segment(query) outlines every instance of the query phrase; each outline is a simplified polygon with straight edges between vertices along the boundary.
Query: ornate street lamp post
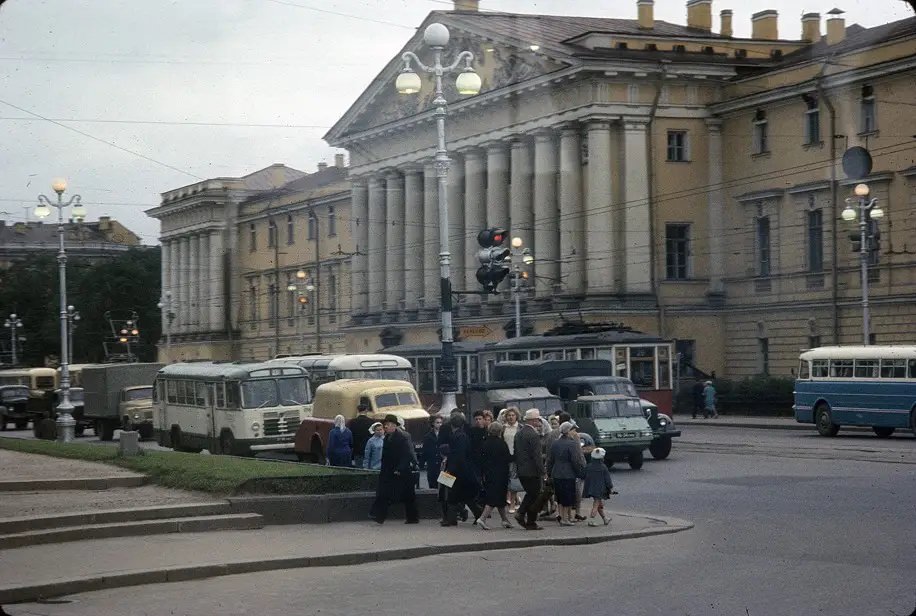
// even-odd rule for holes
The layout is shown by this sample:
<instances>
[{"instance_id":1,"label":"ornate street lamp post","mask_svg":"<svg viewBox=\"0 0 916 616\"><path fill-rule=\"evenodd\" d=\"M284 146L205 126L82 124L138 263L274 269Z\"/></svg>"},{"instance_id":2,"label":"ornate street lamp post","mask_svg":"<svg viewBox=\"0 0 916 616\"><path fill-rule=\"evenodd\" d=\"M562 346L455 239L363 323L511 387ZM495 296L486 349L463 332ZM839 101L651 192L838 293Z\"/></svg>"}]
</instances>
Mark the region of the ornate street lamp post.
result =
<instances>
[{"instance_id":1,"label":"ornate street lamp post","mask_svg":"<svg viewBox=\"0 0 916 616\"><path fill-rule=\"evenodd\" d=\"M872 237L872 221L876 221L884 216L884 211L877 204L877 198L867 199L870 191L867 184L861 183L855 186L854 193L856 198L846 198L846 207L841 214L843 220L850 222L858 220L859 231L860 270L862 290L863 332L863 345L870 345L869 284L868 279L868 261L870 252L869 241Z\"/></svg>"},{"instance_id":2,"label":"ornate street lamp post","mask_svg":"<svg viewBox=\"0 0 916 616\"><path fill-rule=\"evenodd\" d=\"M81 195L73 195L67 202L63 202L63 194L68 186L64 179L57 179L52 182L52 188L57 195L57 201L53 202L43 194L38 197L39 202L34 212L39 219L43 219L50 215L50 207L58 209L59 251L58 255L60 295L60 338L61 348L60 365L61 375L60 379L61 401L57 408L57 440L70 443L74 437L75 421L72 416L73 406L70 400L69 357L68 344L68 316L66 292L66 257L64 238L65 233L63 212L65 208L73 206L72 215L76 221L85 220L86 212L81 203Z\"/></svg>"},{"instance_id":3,"label":"ornate street lamp post","mask_svg":"<svg viewBox=\"0 0 916 616\"><path fill-rule=\"evenodd\" d=\"M74 331L77 326L76 324L80 321L81 317L79 313L72 304L67 306L68 320L68 344L69 356L68 360L70 364L73 364L74 351L73 334Z\"/></svg>"},{"instance_id":4,"label":"ornate street lamp post","mask_svg":"<svg viewBox=\"0 0 916 616\"><path fill-rule=\"evenodd\" d=\"M407 51L402 57L406 65L396 79L396 88L400 94L417 94L422 86L420 76L411 68L414 62L422 71L433 75L435 85L434 112L437 128L437 147L435 159L438 189L440 286L441 300L441 337L442 349L440 361L439 388L442 394L441 408L446 411L456 408L457 373L453 347L452 294L450 278L450 260L447 191L447 177L449 162L446 146L445 121L447 113L447 102L443 94L442 76L455 72L459 72L456 82L458 93L464 95L477 95L481 87L481 79L471 66L474 56L470 51L461 51L451 65L444 67L441 62L443 53L451 34L443 24L433 23L426 28L423 36L425 44L432 49L434 57L433 66L428 66L422 63L416 54ZM464 68L458 68L464 62Z\"/></svg>"},{"instance_id":5,"label":"ornate street lamp post","mask_svg":"<svg viewBox=\"0 0 916 616\"><path fill-rule=\"evenodd\" d=\"M13 313L4 321L4 327L9 328L11 335L11 365L16 366L18 363L17 347L18 341L18 337L17 330L23 327L23 322L18 318L17 314Z\"/></svg>"},{"instance_id":6,"label":"ornate street lamp post","mask_svg":"<svg viewBox=\"0 0 916 616\"><path fill-rule=\"evenodd\" d=\"M172 310L172 295L171 291L166 291L163 300L157 303L158 308L165 311L165 326L166 348L166 359L168 362L172 362L171 353L171 332L172 324L176 317L176 313Z\"/></svg>"}]
</instances>

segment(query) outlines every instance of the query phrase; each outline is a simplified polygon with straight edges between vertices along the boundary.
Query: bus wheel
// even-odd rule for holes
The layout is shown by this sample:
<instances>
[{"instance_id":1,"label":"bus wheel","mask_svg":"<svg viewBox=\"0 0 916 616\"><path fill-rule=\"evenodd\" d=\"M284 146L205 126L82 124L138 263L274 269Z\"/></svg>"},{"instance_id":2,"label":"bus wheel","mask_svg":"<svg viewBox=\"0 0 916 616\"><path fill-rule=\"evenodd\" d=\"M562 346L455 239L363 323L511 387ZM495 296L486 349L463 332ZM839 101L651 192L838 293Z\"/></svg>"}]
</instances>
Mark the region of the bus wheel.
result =
<instances>
[{"instance_id":1,"label":"bus wheel","mask_svg":"<svg viewBox=\"0 0 916 616\"><path fill-rule=\"evenodd\" d=\"M220 453L224 455L232 455L235 448L234 438L231 432L226 430L221 433L219 441Z\"/></svg>"},{"instance_id":2,"label":"bus wheel","mask_svg":"<svg viewBox=\"0 0 916 616\"><path fill-rule=\"evenodd\" d=\"M873 430L878 437L883 438L887 438L891 436L894 432L896 428L890 427L884 427L874 426Z\"/></svg>"},{"instance_id":3,"label":"bus wheel","mask_svg":"<svg viewBox=\"0 0 916 616\"><path fill-rule=\"evenodd\" d=\"M313 456L314 462L318 464L322 465L326 464L326 459L320 439L316 436L312 438L312 439L310 448Z\"/></svg>"},{"instance_id":4,"label":"bus wheel","mask_svg":"<svg viewBox=\"0 0 916 616\"><path fill-rule=\"evenodd\" d=\"M642 451L632 454L628 458L628 463L632 470L638 470L642 468L644 460L643 452Z\"/></svg>"},{"instance_id":5,"label":"bus wheel","mask_svg":"<svg viewBox=\"0 0 916 616\"><path fill-rule=\"evenodd\" d=\"M815 420L818 432L822 436L834 437L838 433L840 426L833 423L829 408L824 404L819 404L815 410Z\"/></svg>"},{"instance_id":6,"label":"bus wheel","mask_svg":"<svg viewBox=\"0 0 916 616\"><path fill-rule=\"evenodd\" d=\"M8 420L6 416L4 414L0 413L0 431L6 431L7 427Z\"/></svg>"},{"instance_id":7,"label":"bus wheel","mask_svg":"<svg viewBox=\"0 0 916 616\"><path fill-rule=\"evenodd\" d=\"M670 454L672 447L672 442L671 438L655 439L650 445L649 450L653 458L659 460L666 459Z\"/></svg>"},{"instance_id":8,"label":"bus wheel","mask_svg":"<svg viewBox=\"0 0 916 616\"><path fill-rule=\"evenodd\" d=\"M915 439L916 437L916 408L911 410L910 421L910 429Z\"/></svg>"},{"instance_id":9,"label":"bus wheel","mask_svg":"<svg viewBox=\"0 0 916 616\"><path fill-rule=\"evenodd\" d=\"M180 430L177 426L173 426L170 431L170 435L169 444L174 451L182 451L181 445L180 440L181 442Z\"/></svg>"}]
</instances>

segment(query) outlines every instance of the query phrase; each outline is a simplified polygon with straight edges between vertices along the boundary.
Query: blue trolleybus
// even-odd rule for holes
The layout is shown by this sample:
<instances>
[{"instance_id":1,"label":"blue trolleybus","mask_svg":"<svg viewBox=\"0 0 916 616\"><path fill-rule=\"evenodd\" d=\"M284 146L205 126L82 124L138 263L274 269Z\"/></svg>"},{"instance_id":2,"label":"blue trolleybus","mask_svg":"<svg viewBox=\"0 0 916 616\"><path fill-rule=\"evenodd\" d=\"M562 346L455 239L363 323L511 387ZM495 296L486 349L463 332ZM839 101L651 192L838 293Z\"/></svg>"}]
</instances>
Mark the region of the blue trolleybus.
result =
<instances>
[{"instance_id":1,"label":"blue trolleybus","mask_svg":"<svg viewBox=\"0 0 916 616\"><path fill-rule=\"evenodd\" d=\"M835 436L842 425L870 426L879 437L890 437L897 428L908 428L916 433L916 346L837 346L816 348L802 353L795 388L795 417L799 423L814 423L822 436Z\"/></svg>"}]
</instances>

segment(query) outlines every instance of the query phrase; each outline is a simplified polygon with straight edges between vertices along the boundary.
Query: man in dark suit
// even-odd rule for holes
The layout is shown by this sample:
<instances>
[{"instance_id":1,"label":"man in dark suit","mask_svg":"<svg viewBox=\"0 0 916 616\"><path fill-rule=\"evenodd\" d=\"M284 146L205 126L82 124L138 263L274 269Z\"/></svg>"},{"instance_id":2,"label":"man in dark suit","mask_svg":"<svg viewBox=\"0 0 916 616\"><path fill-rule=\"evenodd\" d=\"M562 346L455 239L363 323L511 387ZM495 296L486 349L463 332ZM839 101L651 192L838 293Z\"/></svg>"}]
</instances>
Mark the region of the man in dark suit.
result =
<instances>
[{"instance_id":1,"label":"man in dark suit","mask_svg":"<svg viewBox=\"0 0 916 616\"><path fill-rule=\"evenodd\" d=\"M375 501L370 509L370 518L379 524L383 524L387 516L389 505L393 502L403 502L405 507L406 524L415 524L419 522L413 475L414 454L410 442L403 432L399 430L397 416L388 414L382 421L385 434L382 452L382 461Z\"/></svg>"},{"instance_id":2,"label":"man in dark suit","mask_svg":"<svg viewBox=\"0 0 916 616\"><path fill-rule=\"evenodd\" d=\"M364 404L360 404L357 408L358 414L350 423L348 427L352 433L353 443L353 452L354 466L361 469L363 460L366 444L370 436L369 429L375 421L368 415L370 408Z\"/></svg>"},{"instance_id":3,"label":"man in dark suit","mask_svg":"<svg viewBox=\"0 0 916 616\"><path fill-rule=\"evenodd\" d=\"M524 424L519 427L514 440L514 455L519 479L525 491L525 496L515 517L517 522L527 530L543 530L537 523L537 517L538 513L536 504L541 491L544 474L544 462L542 454L540 435L538 431L541 425L540 414L537 409L530 409L525 412L524 419Z\"/></svg>"}]
</instances>

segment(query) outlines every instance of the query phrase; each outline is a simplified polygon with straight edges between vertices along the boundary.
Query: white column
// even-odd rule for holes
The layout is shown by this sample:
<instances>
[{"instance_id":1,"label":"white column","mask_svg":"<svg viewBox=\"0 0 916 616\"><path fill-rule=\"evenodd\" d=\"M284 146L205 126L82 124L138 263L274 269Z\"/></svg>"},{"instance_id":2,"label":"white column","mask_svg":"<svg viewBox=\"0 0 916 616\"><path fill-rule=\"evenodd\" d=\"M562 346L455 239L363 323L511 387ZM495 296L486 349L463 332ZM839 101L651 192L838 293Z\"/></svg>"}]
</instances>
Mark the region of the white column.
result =
<instances>
[{"instance_id":1,"label":"white column","mask_svg":"<svg viewBox=\"0 0 916 616\"><path fill-rule=\"evenodd\" d=\"M177 263L178 277L178 285L176 290L177 320L177 331L184 333L190 331L189 323L188 294L189 273L190 269L189 262L189 251L188 253L189 240L187 236L183 236L177 239L178 247L178 259Z\"/></svg>"},{"instance_id":2,"label":"white column","mask_svg":"<svg viewBox=\"0 0 916 616\"><path fill-rule=\"evenodd\" d=\"M588 128L587 202L586 235L584 244L588 261L587 281L589 294L605 294L614 292L614 263L618 256L613 227L611 169L611 145L610 124L606 121L589 121Z\"/></svg>"},{"instance_id":3,"label":"white column","mask_svg":"<svg viewBox=\"0 0 916 616\"><path fill-rule=\"evenodd\" d=\"M226 330L224 317L226 313L224 288L226 275L223 265L224 255L222 231L218 230L210 233L209 242L210 255L209 260L209 323L211 331L222 331Z\"/></svg>"},{"instance_id":4,"label":"white column","mask_svg":"<svg viewBox=\"0 0 916 616\"><path fill-rule=\"evenodd\" d=\"M172 334L180 332L181 321L180 323L179 292L180 282L179 278L180 262L179 246L181 241L177 238L173 238L169 240L169 270L170 288L172 292L172 310L175 315L172 325Z\"/></svg>"},{"instance_id":5,"label":"white column","mask_svg":"<svg viewBox=\"0 0 916 616\"><path fill-rule=\"evenodd\" d=\"M449 240L451 267L450 271L452 286L458 290L462 285L463 278L462 274L465 262L465 240L464 179L464 159L459 155L450 154L451 162L447 177Z\"/></svg>"},{"instance_id":6,"label":"white column","mask_svg":"<svg viewBox=\"0 0 916 616\"><path fill-rule=\"evenodd\" d=\"M647 126L645 122L633 121L625 121L624 126L624 169L625 195L624 199L625 211L624 215L625 227L625 293L652 293L651 262L651 242L650 225L647 144Z\"/></svg>"},{"instance_id":7,"label":"white column","mask_svg":"<svg viewBox=\"0 0 916 616\"><path fill-rule=\"evenodd\" d=\"M418 300L423 291L424 257L424 230L423 169L419 166L410 166L405 169L404 204L404 240L403 244L404 274L404 299L406 310L416 310L418 306Z\"/></svg>"},{"instance_id":8,"label":"white column","mask_svg":"<svg viewBox=\"0 0 916 616\"><path fill-rule=\"evenodd\" d=\"M500 227L509 230L509 157L506 144L502 143L492 143L487 148L487 182L486 193L487 199L486 210L487 227Z\"/></svg>"},{"instance_id":9,"label":"white column","mask_svg":"<svg viewBox=\"0 0 916 616\"><path fill-rule=\"evenodd\" d=\"M404 277L405 273L404 250L405 229L404 224L404 191L403 178L400 173L395 171L390 173L386 176L386 227L385 234L386 248L385 283L386 287L385 296L386 311L400 311L404 292Z\"/></svg>"},{"instance_id":10,"label":"white column","mask_svg":"<svg viewBox=\"0 0 916 616\"><path fill-rule=\"evenodd\" d=\"M554 292L556 285L560 283L559 256L559 238L557 198L557 152L553 131L548 129L535 134L534 179L534 242L533 249L535 260L536 288L538 295L548 296Z\"/></svg>"},{"instance_id":11,"label":"white column","mask_svg":"<svg viewBox=\"0 0 916 616\"><path fill-rule=\"evenodd\" d=\"M709 190L707 194L708 226L707 234L709 238L708 250L709 274L710 282L708 291L712 294L724 294L723 279L725 275L725 255L723 247L724 233L723 229L725 213L724 207L723 162L722 119L716 118L711 118L706 120L709 143L709 167L708 178Z\"/></svg>"},{"instance_id":12,"label":"white column","mask_svg":"<svg viewBox=\"0 0 916 616\"><path fill-rule=\"evenodd\" d=\"M440 282L438 257L439 251L439 231L437 171L434 164L430 162L424 165L423 172L423 237L423 266L424 270L423 279L423 306L428 309L439 305Z\"/></svg>"},{"instance_id":13,"label":"white column","mask_svg":"<svg viewBox=\"0 0 916 616\"><path fill-rule=\"evenodd\" d=\"M169 310L166 299L168 293L172 291L171 274L171 254L170 250L171 240L162 239L161 242L161 301L163 305L161 312L161 329L164 339L165 335L166 329L168 327L167 314Z\"/></svg>"},{"instance_id":14,"label":"white column","mask_svg":"<svg viewBox=\"0 0 916 616\"><path fill-rule=\"evenodd\" d=\"M210 316L210 304L215 300L211 297L210 290L210 281L212 270L210 263L211 256L210 251L210 233L206 231L199 235L199 283L197 291L198 295L198 299L199 331L206 332L211 331Z\"/></svg>"},{"instance_id":15,"label":"white column","mask_svg":"<svg viewBox=\"0 0 916 616\"><path fill-rule=\"evenodd\" d=\"M561 276L565 293L579 293L584 289L585 273L585 221L583 213L582 185L581 144L578 124L569 124L562 128L560 146L560 242Z\"/></svg>"},{"instance_id":16,"label":"white column","mask_svg":"<svg viewBox=\"0 0 916 616\"><path fill-rule=\"evenodd\" d=\"M512 141L510 169L511 176L510 195L510 233L512 237L518 236L522 238L526 245L533 248L533 219L532 188L533 168L530 144L526 138L520 137Z\"/></svg>"},{"instance_id":17,"label":"white column","mask_svg":"<svg viewBox=\"0 0 916 616\"><path fill-rule=\"evenodd\" d=\"M197 331L199 327L200 272L199 253L199 235L194 234L190 236L189 245L189 264L188 293L189 323L192 331Z\"/></svg>"},{"instance_id":18,"label":"white column","mask_svg":"<svg viewBox=\"0 0 916 616\"><path fill-rule=\"evenodd\" d=\"M354 242L356 252L351 259L351 297L352 309L355 314L365 314L368 310L368 274L367 270L368 262L369 228L368 215L369 209L367 185L365 180L353 181L351 188L351 217L350 232Z\"/></svg>"},{"instance_id":19,"label":"white column","mask_svg":"<svg viewBox=\"0 0 916 616\"><path fill-rule=\"evenodd\" d=\"M368 261L368 312L381 312L384 300L385 250L385 188L382 177L371 177L368 186L368 223L369 231L367 257Z\"/></svg>"},{"instance_id":20,"label":"white column","mask_svg":"<svg viewBox=\"0 0 916 616\"><path fill-rule=\"evenodd\" d=\"M464 205L465 227L464 238L465 242L464 265L465 280L464 285L464 290L478 290L479 284L476 278L476 273L480 265L477 255L480 247L477 241L477 234L486 227L487 216L485 183L486 179L485 163L482 150L471 149L464 152L465 170L465 200ZM468 304L479 302L481 296L469 295L464 301Z\"/></svg>"}]
</instances>

